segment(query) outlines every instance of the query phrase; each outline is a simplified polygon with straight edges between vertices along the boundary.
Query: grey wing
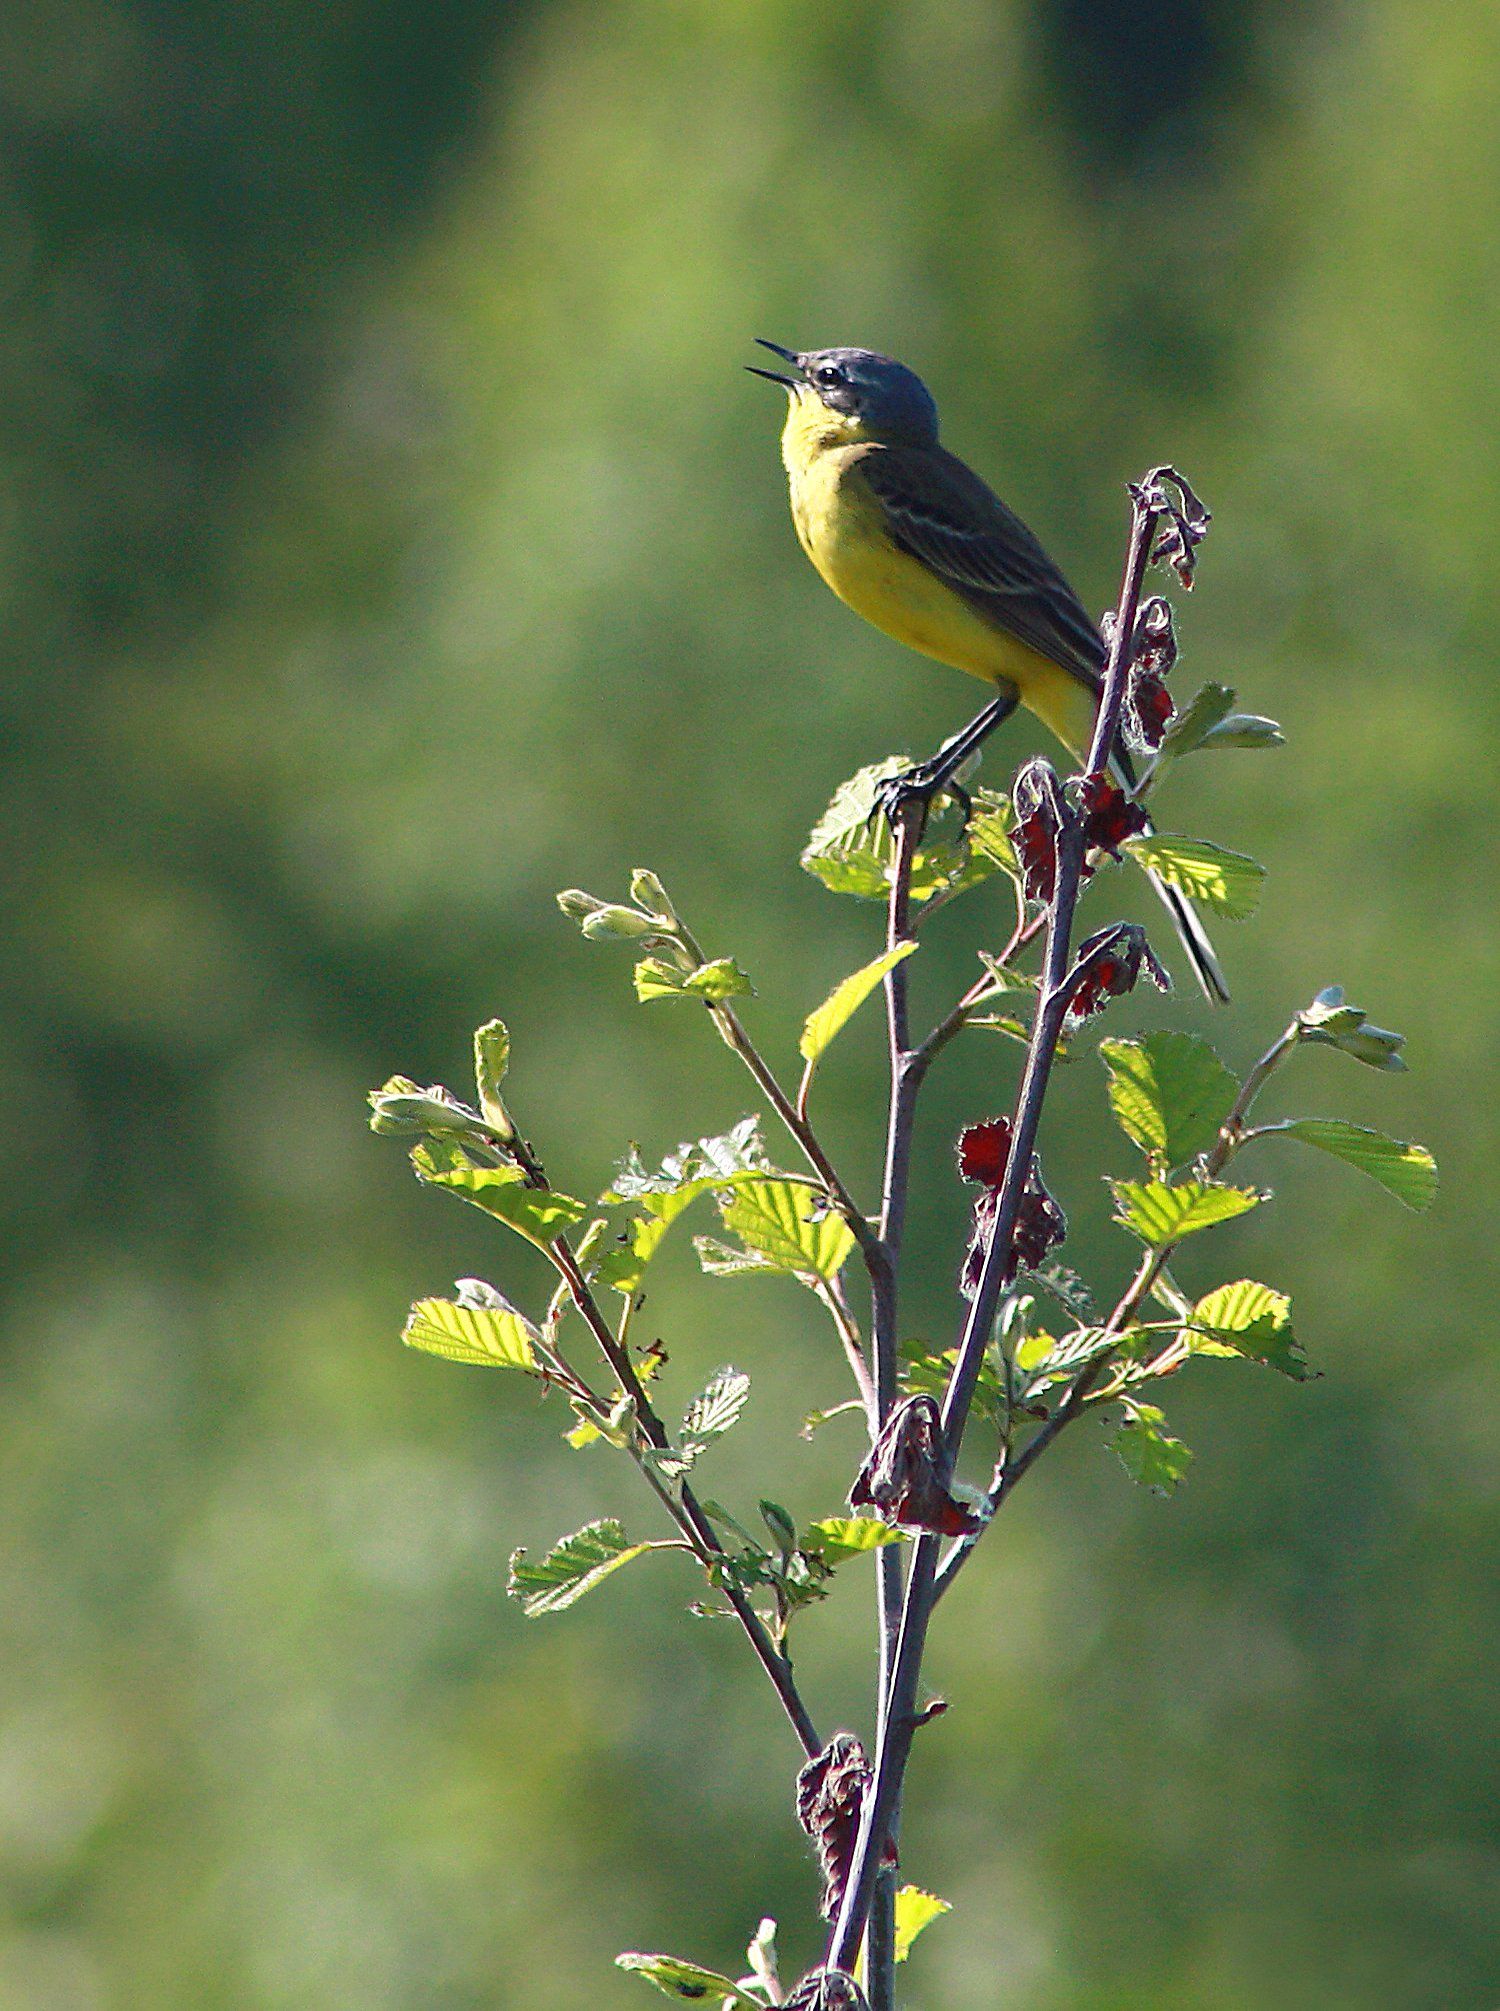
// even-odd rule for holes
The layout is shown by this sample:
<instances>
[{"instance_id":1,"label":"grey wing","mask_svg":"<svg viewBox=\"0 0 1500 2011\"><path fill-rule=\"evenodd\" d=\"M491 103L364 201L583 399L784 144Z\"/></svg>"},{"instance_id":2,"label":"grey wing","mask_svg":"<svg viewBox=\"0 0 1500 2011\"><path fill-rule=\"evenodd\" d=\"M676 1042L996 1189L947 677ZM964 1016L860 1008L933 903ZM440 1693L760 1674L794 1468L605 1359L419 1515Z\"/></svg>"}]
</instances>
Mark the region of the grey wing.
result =
<instances>
[{"instance_id":1,"label":"grey wing","mask_svg":"<svg viewBox=\"0 0 1500 2011\"><path fill-rule=\"evenodd\" d=\"M1022 642L1095 689L1106 654L1102 637L1068 582L1032 533L966 465L941 450L916 453L900 448L873 447L859 457L858 469L882 505L893 541L951 583L968 602Z\"/></svg>"}]
</instances>

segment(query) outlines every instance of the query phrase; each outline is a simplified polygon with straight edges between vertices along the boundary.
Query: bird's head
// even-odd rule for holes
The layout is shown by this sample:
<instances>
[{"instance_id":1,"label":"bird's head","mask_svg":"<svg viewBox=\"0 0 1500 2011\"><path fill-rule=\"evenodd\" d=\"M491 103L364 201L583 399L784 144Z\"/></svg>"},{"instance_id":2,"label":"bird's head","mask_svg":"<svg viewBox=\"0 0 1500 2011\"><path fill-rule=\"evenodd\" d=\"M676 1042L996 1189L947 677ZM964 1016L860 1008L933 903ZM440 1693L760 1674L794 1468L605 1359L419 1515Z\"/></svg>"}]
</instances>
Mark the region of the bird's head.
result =
<instances>
[{"instance_id":1,"label":"bird's head","mask_svg":"<svg viewBox=\"0 0 1500 2011\"><path fill-rule=\"evenodd\" d=\"M821 408L848 438L931 444L938 440L938 410L927 388L913 371L891 358L864 348L842 347L797 353L759 337L758 342L792 366L795 376L748 366L756 374L786 386L794 405Z\"/></svg>"}]
</instances>

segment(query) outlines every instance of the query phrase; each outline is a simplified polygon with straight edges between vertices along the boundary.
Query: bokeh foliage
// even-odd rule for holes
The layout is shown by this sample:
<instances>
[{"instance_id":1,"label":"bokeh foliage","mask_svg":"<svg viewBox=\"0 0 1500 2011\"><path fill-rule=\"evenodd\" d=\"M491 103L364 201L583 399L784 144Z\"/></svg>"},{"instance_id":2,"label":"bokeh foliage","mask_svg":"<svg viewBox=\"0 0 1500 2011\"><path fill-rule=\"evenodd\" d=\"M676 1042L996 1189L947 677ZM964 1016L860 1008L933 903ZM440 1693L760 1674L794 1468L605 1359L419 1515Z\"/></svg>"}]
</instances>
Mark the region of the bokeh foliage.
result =
<instances>
[{"instance_id":1,"label":"bokeh foliage","mask_svg":"<svg viewBox=\"0 0 1500 2011\"><path fill-rule=\"evenodd\" d=\"M1178 678L1218 675L1288 728L1285 752L1185 771L1183 820L1270 865L1262 917L1224 943L1240 1014L1212 1030L1238 1065L1329 980L1410 1035L1411 1076L1337 1085L1337 1109L1433 1144L1446 1182L1431 1216L1372 1215L1350 1174L1279 1163L1273 1271L1327 1375L1308 1390L1206 1384L1173 1411L1201 1456L1177 1501L1144 1501L1080 1433L944 1610L931 1670L958 1706L929 1731L906 1838L912 1872L956 1903L912 1960L923 2003L1023 2011L1494 2005L1497 1375L1492 1344L1493 879L1497 249L1482 224L1500 162L1500 27L1476 1L1284 11L1200 0L1180 38L1159 12L992 0L570 6L159 7L41 0L6 17L0 115L5 732L3 998L7 1395L0 1491L7 1585L0 1664L0 2007L558 2007L639 1999L607 1962L622 1945L680 1947L722 1965L769 1910L795 1959L812 1953L811 1880L789 1817L790 1742L732 1641L621 1579L561 1623L526 1623L504 1599L505 1556L621 1504L509 1394L396 1345L407 1301L490 1262L482 1224L449 1220L362 1131L361 1092L389 1072L457 1076L471 1025L499 1010L515 1034L514 1100L564 1186L599 1187L622 1135L651 1155L741 1115L741 1086L685 1020L649 1020L555 914L552 891L652 863L765 984L757 1031L790 1056L802 1015L876 944L793 860L832 783L860 762L936 743L974 695L844 616L799 560L784 514L771 392L735 371L749 338L871 342L911 359L940 392L949 440L998 482L1103 606L1117 577L1124 478L1168 454L1192 470L1217 513ZM715 1334L676 1332L670 1270L648 1307L696 1387L721 1359L743 1360L767 1399L720 1457L747 1490L761 1458L802 1470L798 1516L834 1510L854 1455L833 1424L804 1449L763 1424L835 1394L836 1370L799 1310L726 1285ZM929 1093L912 1330L948 1336L965 1210L948 1155L956 1125L1003 1102L1013 1060L1000 1044L950 1058ZM1077 1236L1104 1238L1108 1201L1069 1110L1097 1137L1103 1072L1066 1071L1044 1146ZM881 1068L872 1024L831 1056L819 1091L845 1159L871 1151ZM809 1623L809 1686L856 1709L869 1603L847 1588Z\"/></svg>"}]
</instances>

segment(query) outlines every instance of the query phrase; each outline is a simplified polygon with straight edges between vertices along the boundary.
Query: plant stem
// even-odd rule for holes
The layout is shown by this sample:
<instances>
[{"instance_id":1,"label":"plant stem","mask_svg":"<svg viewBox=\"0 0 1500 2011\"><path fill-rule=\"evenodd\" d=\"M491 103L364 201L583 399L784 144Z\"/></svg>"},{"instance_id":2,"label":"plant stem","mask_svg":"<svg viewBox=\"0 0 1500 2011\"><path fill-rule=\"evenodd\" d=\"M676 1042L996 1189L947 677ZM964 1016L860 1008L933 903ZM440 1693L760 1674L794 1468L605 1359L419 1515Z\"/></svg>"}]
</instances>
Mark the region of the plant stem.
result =
<instances>
[{"instance_id":1,"label":"plant stem","mask_svg":"<svg viewBox=\"0 0 1500 2011\"><path fill-rule=\"evenodd\" d=\"M1066 1012L1071 936L1085 853L1083 821L1075 814L1067 818L1058 836L1054 892L1047 913L1043 982L1012 1126L1010 1150L982 1265L942 1407L944 1479L951 1474L958 1453L980 1367L1011 1258L1014 1231L1032 1162L1044 1099ZM883 1843L896 1808L915 1726L915 1705L926 1635L932 1612L941 1537L925 1533L916 1545L907 1580L896 1653L879 1727L871 1782L865 1796L853 1862L827 1953L830 1968L849 1970L864 1934ZM1104 775L1115 740L1134 643L1142 584L1158 519L1148 486L1136 497L1121 594L1086 767L1089 775Z\"/></svg>"},{"instance_id":2,"label":"plant stem","mask_svg":"<svg viewBox=\"0 0 1500 2011\"><path fill-rule=\"evenodd\" d=\"M868 1262L877 1249L879 1238L837 1172L803 1112L786 1093L753 1042L737 1013L727 1003L708 1006L725 1043L742 1059L767 1100L823 1184L842 1218L847 1222Z\"/></svg>"},{"instance_id":3,"label":"plant stem","mask_svg":"<svg viewBox=\"0 0 1500 2011\"><path fill-rule=\"evenodd\" d=\"M925 1069L910 1052L907 958L888 970L885 980L890 1080L886 1149L883 1169L878 1261L867 1261L871 1286L874 1395L871 1417L872 1444L899 1395L898 1306L899 1261L904 1232L915 1106ZM876 1552L877 1643L876 1748L884 1736L885 1709L895 1662L903 1594L901 1546L889 1545ZM871 2011L894 2011L894 1875L876 1879L869 1919L865 1973ZM912 871L925 819L924 806L913 801L898 814L887 911L886 947L889 952L911 938L910 891ZM899 1796L887 1813L886 1834L894 1841L899 1827Z\"/></svg>"},{"instance_id":4,"label":"plant stem","mask_svg":"<svg viewBox=\"0 0 1500 2011\"><path fill-rule=\"evenodd\" d=\"M734 1583L726 1568L729 1560L712 1525L685 1479L675 1495L643 1455L637 1453L635 1461L702 1563L715 1574L715 1582L738 1617L755 1654L775 1688L807 1758L816 1757L823 1745L795 1684L790 1658L774 1642L743 1589ZM635 1408L637 1423L649 1446L664 1451L670 1440L627 1353L608 1324L565 1236L556 1237L548 1250L568 1289L570 1297Z\"/></svg>"}]
</instances>

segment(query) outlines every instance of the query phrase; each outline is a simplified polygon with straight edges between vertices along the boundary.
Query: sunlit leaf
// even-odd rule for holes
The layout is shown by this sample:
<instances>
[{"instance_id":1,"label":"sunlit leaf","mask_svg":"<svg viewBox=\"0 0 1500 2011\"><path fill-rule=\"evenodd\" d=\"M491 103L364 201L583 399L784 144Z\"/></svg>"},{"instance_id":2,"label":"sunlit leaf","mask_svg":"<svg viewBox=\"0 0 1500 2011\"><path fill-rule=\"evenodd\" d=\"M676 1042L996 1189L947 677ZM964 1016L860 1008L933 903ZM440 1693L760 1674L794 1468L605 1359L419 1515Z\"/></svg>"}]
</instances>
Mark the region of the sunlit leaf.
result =
<instances>
[{"instance_id":1,"label":"sunlit leaf","mask_svg":"<svg viewBox=\"0 0 1500 2011\"><path fill-rule=\"evenodd\" d=\"M893 1542L905 1540L901 1531L878 1519L861 1517L821 1519L808 1525L800 1540L800 1548L816 1555L830 1567Z\"/></svg>"},{"instance_id":2,"label":"sunlit leaf","mask_svg":"<svg viewBox=\"0 0 1500 2011\"><path fill-rule=\"evenodd\" d=\"M1232 713L1204 734L1201 744L1204 749L1231 748L1258 749L1278 747L1285 744L1285 736L1277 721L1261 715Z\"/></svg>"},{"instance_id":3,"label":"sunlit leaf","mask_svg":"<svg viewBox=\"0 0 1500 2011\"><path fill-rule=\"evenodd\" d=\"M754 1252L778 1269L791 1274L829 1279L835 1276L854 1247L853 1233L839 1215L817 1210L816 1197L808 1186L781 1178L747 1179L736 1187L721 1212L725 1227Z\"/></svg>"},{"instance_id":4,"label":"sunlit leaf","mask_svg":"<svg viewBox=\"0 0 1500 2011\"><path fill-rule=\"evenodd\" d=\"M1302 1347L1292 1329L1289 1298L1257 1281L1243 1279L1218 1287L1200 1299L1192 1309L1190 1326L1184 1332L1194 1354L1234 1354L1262 1362L1294 1380L1308 1380L1312 1374Z\"/></svg>"},{"instance_id":5,"label":"sunlit leaf","mask_svg":"<svg viewBox=\"0 0 1500 2011\"><path fill-rule=\"evenodd\" d=\"M1185 707L1175 714L1162 740L1160 750L1162 757L1179 757L1199 747L1210 732L1229 715L1235 700L1234 690L1220 684L1211 682L1203 685Z\"/></svg>"},{"instance_id":6,"label":"sunlit leaf","mask_svg":"<svg viewBox=\"0 0 1500 2011\"><path fill-rule=\"evenodd\" d=\"M749 1376L727 1365L720 1369L687 1408L682 1423L682 1433L685 1440L706 1441L724 1435L737 1421L751 1390Z\"/></svg>"},{"instance_id":7,"label":"sunlit leaf","mask_svg":"<svg viewBox=\"0 0 1500 2011\"><path fill-rule=\"evenodd\" d=\"M510 1052L510 1041L507 1028L499 1019L493 1019L477 1029L474 1036L475 1074L480 1109L485 1118L504 1132L510 1132L510 1119L500 1092L500 1085L507 1071Z\"/></svg>"},{"instance_id":8,"label":"sunlit leaf","mask_svg":"<svg viewBox=\"0 0 1500 2011\"><path fill-rule=\"evenodd\" d=\"M900 1365L901 1388L905 1394L930 1394L941 1400L945 1393L957 1359L957 1348L941 1351L912 1351L904 1355ZM972 1401L976 1414L994 1421L1002 1415L1005 1407L1005 1393L1002 1375L994 1351L987 1349L981 1360L975 1383Z\"/></svg>"},{"instance_id":9,"label":"sunlit leaf","mask_svg":"<svg viewBox=\"0 0 1500 2011\"><path fill-rule=\"evenodd\" d=\"M1339 1120L1298 1119L1266 1127L1270 1131L1298 1139L1363 1171L1409 1208L1420 1211L1429 1207L1437 1194L1438 1172L1434 1155L1424 1146L1395 1139L1379 1131Z\"/></svg>"},{"instance_id":10,"label":"sunlit leaf","mask_svg":"<svg viewBox=\"0 0 1500 2011\"><path fill-rule=\"evenodd\" d=\"M1209 843L1174 834L1155 834L1126 840L1125 848L1140 864L1156 872L1160 877L1215 913L1231 919L1244 919L1253 913L1258 905L1266 871L1256 860Z\"/></svg>"},{"instance_id":11,"label":"sunlit leaf","mask_svg":"<svg viewBox=\"0 0 1500 2011\"><path fill-rule=\"evenodd\" d=\"M889 971L915 951L917 943L905 940L844 979L823 1003L807 1018L799 1044L799 1050L806 1062L813 1063L819 1059L865 999L875 990Z\"/></svg>"},{"instance_id":12,"label":"sunlit leaf","mask_svg":"<svg viewBox=\"0 0 1500 2011\"><path fill-rule=\"evenodd\" d=\"M908 764L897 756L863 769L839 787L801 855L801 865L834 892L877 901L886 898L896 846L887 820L876 804L878 783L905 770ZM949 841L929 832L914 857L911 884L912 899L920 904L940 892L951 894L983 880L998 870L1015 872L1007 831L1008 804L988 791L976 791L969 832Z\"/></svg>"},{"instance_id":13,"label":"sunlit leaf","mask_svg":"<svg viewBox=\"0 0 1500 2011\"><path fill-rule=\"evenodd\" d=\"M780 1275L785 1269L756 1251L728 1244L712 1236L700 1234L694 1237L693 1242L702 1270L709 1275L725 1277L753 1273Z\"/></svg>"},{"instance_id":14,"label":"sunlit leaf","mask_svg":"<svg viewBox=\"0 0 1500 2011\"><path fill-rule=\"evenodd\" d=\"M917 1887L908 1885L898 1889L895 1901L894 1958L897 1963L906 1961L912 1945L925 1928L951 1910L951 1903Z\"/></svg>"},{"instance_id":15,"label":"sunlit leaf","mask_svg":"<svg viewBox=\"0 0 1500 2011\"><path fill-rule=\"evenodd\" d=\"M519 1600L528 1618L564 1610L626 1563L652 1549L675 1546L647 1542L628 1544L621 1523L606 1517L578 1529L533 1564L523 1548L513 1552L510 1563L508 1594Z\"/></svg>"},{"instance_id":16,"label":"sunlit leaf","mask_svg":"<svg viewBox=\"0 0 1500 2011\"><path fill-rule=\"evenodd\" d=\"M1126 1135L1153 1159L1168 1167L1180 1166L1212 1146L1238 1094L1238 1082L1206 1043L1180 1032L1154 1032L1135 1040L1102 1039L1097 1049L1109 1073L1108 1096L1113 1115Z\"/></svg>"},{"instance_id":17,"label":"sunlit leaf","mask_svg":"<svg viewBox=\"0 0 1500 2011\"><path fill-rule=\"evenodd\" d=\"M719 958L687 972L663 959L648 956L635 966L634 981L637 997L642 1003L664 998L682 997L717 1003L732 997L752 994L751 980L732 958Z\"/></svg>"},{"instance_id":18,"label":"sunlit leaf","mask_svg":"<svg viewBox=\"0 0 1500 2011\"><path fill-rule=\"evenodd\" d=\"M435 1298L419 1300L412 1308L401 1336L404 1345L467 1364L534 1371L537 1365L532 1345L539 1337L536 1327L514 1308L475 1307Z\"/></svg>"},{"instance_id":19,"label":"sunlit leaf","mask_svg":"<svg viewBox=\"0 0 1500 2011\"><path fill-rule=\"evenodd\" d=\"M765 2007L724 1976L683 1959L665 1955L628 1951L615 1958L618 1967L639 1975L664 1994L683 2002L718 2004L735 2007L735 2011L765 2011Z\"/></svg>"},{"instance_id":20,"label":"sunlit leaf","mask_svg":"<svg viewBox=\"0 0 1500 2011\"><path fill-rule=\"evenodd\" d=\"M413 1166L422 1182L452 1191L505 1224L542 1249L588 1213L588 1204L563 1193L529 1187L518 1169L479 1167L456 1144L443 1140L427 1140L414 1146L411 1155Z\"/></svg>"},{"instance_id":21,"label":"sunlit leaf","mask_svg":"<svg viewBox=\"0 0 1500 2011\"><path fill-rule=\"evenodd\" d=\"M1110 1442L1131 1476L1139 1484L1164 1495L1173 1491L1185 1476L1193 1455L1185 1443L1165 1432L1165 1413L1153 1406L1128 1403L1126 1419Z\"/></svg>"},{"instance_id":22,"label":"sunlit leaf","mask_svg":"<svg viewBox=\"0 0 1500 2011\"><path fill-rule=\"evenodd\" d=\"M1255 1207L1264 1197L1255 1190L1191 1180L1172 1185L1157 1180L1146 1183L1110 1181L1116 1204L1116 1219L1152 1247L1163 1247L1185 1236L1232 1219Z\"/></svg>"}]
</instances>

